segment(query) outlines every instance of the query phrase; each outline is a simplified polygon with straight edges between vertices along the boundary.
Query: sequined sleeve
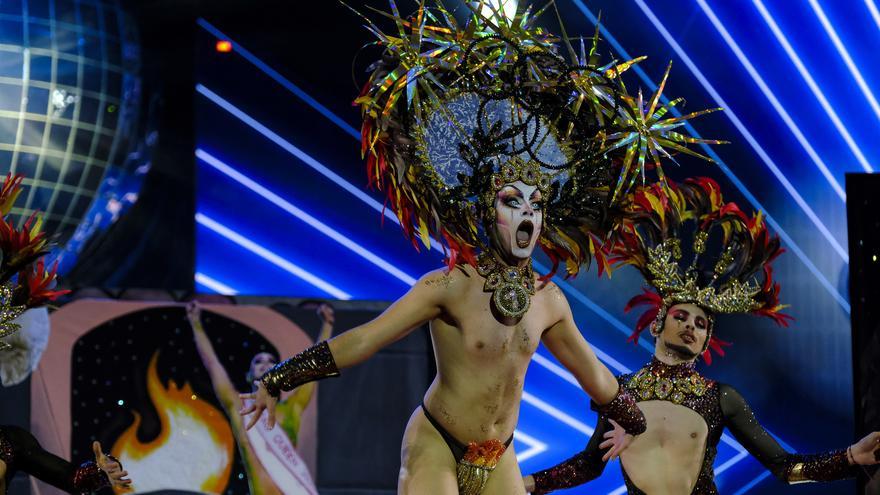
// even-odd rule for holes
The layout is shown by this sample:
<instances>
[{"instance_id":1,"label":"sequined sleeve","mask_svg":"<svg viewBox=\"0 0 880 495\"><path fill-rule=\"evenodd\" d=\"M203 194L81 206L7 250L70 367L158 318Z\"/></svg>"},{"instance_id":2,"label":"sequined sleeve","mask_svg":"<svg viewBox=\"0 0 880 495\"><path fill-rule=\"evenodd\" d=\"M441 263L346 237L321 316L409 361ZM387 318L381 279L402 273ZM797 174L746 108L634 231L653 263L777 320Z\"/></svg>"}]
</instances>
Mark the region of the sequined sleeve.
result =
<instances>
[{"instance_id":1,"label":"sequined sleeve","mask_svg":"<svg viewBox=\"0 0 880 495\"><path fill-rule=\"evenodd\" d=\"M584 450L565 461L548 469L534 473L535 487L533 494L545 494L556 490L568 488L580 485L599 477L605 468L606 462L602 460L603 452L599 447L605 432L611 429L610 423L601 417L587 446Z\"/></svg>"},{"instance_id":2,"label":"sequined sleeve","mask_svg":"<svg viewBox=\"0 0 880 495\"><path fill-rule=\"evenodd\" d=\"M733 388L723 384L719 386L721 407L725 420L725 425L739 442L769 470L779 479L790 484L813 481L832 481L856 476L856 468L848 463L846 451L841 450L809 455L788 453L779 444L761 425L742 396Z\"/></svg>"},{"instance_id":3,"label":"sequined sleeve","mask_svg":"<svg viewBox=\"0 0 880 495\"><path fill-rule=\"evenodd\" d=\"M270 396L279 398L282 391L290 391L303 384L329 377L336 377L340 374L331 351L327 342L323 341L276 365L260 379Z\"/></svg>"},{"instance_id":4,"label":"sequined sleeve","mask_svg":"<svg viewBox=\"0 0 880 495\"><path fill-rule=\"evenodd\" d=\"M626 389L623 383L619 379L619 389L613 400L607 404L599 405L591 401L591 408L596 411L601 415L615 421L631 435L638 435L645 432L647 426L646 419L643 413L638 407L635 400Z\"/></svg>"},{"instance_id":5,"label":"sequined sleeve","mask_svg":"<svg viewBox=\"0 0 880 495\"><path fill-rule=\"evenodd\" d=\"M22 428L4 426L3 430L14 451L14 469L26 473L57 488L73 494L85 494L109 486L109 478L91 461L77 466L43 449L34 436Z\"/></svg>"}]
</instances>

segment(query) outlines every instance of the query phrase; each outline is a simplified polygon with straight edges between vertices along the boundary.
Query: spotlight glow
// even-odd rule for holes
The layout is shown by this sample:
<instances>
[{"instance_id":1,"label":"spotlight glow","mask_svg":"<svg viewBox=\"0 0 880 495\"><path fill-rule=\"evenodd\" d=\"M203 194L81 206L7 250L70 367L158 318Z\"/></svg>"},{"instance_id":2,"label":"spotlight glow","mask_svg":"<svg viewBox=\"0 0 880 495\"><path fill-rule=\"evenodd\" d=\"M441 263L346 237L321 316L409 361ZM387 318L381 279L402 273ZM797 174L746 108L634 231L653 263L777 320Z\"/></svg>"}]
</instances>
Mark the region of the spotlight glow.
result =
<instances>
[{"instance_id":1,"label":"spotlight glow","mask_svg":"<svg viewBox=\"0 0 880 495\"><path fill-rule=\"evenodd\" d=\"M482 0L477 4L481 5L481 15L485 17L492 18L499 14L503 14L508 19L513 19L516 13L517 7L517 0Z\"/></svg>"}]
</instances>

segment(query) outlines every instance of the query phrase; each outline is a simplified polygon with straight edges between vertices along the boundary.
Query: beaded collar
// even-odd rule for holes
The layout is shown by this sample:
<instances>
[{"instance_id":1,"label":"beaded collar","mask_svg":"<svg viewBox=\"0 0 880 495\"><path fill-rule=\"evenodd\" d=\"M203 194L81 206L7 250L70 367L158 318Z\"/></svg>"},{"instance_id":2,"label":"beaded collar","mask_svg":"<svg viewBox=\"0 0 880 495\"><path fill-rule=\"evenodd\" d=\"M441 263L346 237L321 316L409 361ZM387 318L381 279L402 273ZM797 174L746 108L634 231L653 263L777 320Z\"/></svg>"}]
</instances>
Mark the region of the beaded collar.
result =
<instances>
[{"instance_id":1,"label":"beaded collar","mask_svg":"<svg viewBox=\"0 0 880 495\"><path fill-rule=\"evenodd\" d=\"M677 365L667 365L654 357L652 361L637 372L628 383L627 387L639 401L658 400L666 400L680 405L691 400L697 400L703 397L714 382L703 377L695 369L695 363L685 363Z\"/></svg>"}]
</instances>

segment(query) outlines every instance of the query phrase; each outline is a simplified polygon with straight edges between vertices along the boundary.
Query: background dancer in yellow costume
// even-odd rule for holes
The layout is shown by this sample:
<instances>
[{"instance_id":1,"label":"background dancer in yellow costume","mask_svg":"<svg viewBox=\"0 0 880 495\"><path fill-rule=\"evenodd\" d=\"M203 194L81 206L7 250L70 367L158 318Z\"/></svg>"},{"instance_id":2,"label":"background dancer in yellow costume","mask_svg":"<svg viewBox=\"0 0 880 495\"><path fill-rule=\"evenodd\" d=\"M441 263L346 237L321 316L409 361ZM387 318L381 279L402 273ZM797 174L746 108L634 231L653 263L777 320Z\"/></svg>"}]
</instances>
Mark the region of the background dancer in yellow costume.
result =
<instances>
[{"instance_id":1,"label":"background dancer in yellow costume","mask_svg":"<svg viewBox=\"0 0 880 495\"><path fill-rule=\"evenodd\" d=\"M526 369L539 343L543 343L574 376L603 412L635 435L644 431L644 419L632 399L597 358L574 323L570 307L557 286L532 271L532 253L538 243L557 267L561 262L570 276L595 257L602 272L606 263L598 249L610 224L609 207L644 174L646 160L659 169L659 159L676 150L696 154L684 146L697 140L675 132L685 119L662 119L669 107L659 104L659 91L648 100L627 95L619 75L635 62L599 64L596 35L588 52L582 42L579 50L535 25L536 12L522 4L511 20L497 12L484 17L481 5L472 6L463 25L439 3L421 3L413 16L403 18L392 1L391 12L381 19L394 25L394 34L387 34L364 16L383 53L356 103L363 112L362 141L370 182L384 192L405 233L414 244L440 242L448 257L448 266L425 275L381 316L283 362L263 376L257 392L242 396L253 404L242 411L243 415L268 409L271 424L279 394L359 363L429 321L438 370L421 406L413 412L403 439L398 490L402 493L523 494L521 477L510 442L516 424Z\"/></svg>"},{"instance_id":2,"label":"background dancer in yellow costume","mask_svg":"<svg viewBox=\"0 0 880 495\"><path fill-rule=\"evenodd\" d=\"M301 415L311 401L314 394L315 383L305 384L276 404L274 420L281 424L280 431L268 428L265 418L243 418L236 413L250 404L239 399L239 393L219 359L202 325L200 304L194 302L187 305L187 316L192 327L195 344L203 363L209 374L214 391L229 419L239 452L247 470L251 495L314 495L318 493L307 467L295 450L297 443ZM253 356L247 376L247 382L251 384L277 363L277 356L267 352L262 352ZM321 304L317 312L323 323L317 341L323 341L332 337L335 315L332 306ZM245 430L245 421L257 420L257 427Z\"/></svg>"}]
</instances>

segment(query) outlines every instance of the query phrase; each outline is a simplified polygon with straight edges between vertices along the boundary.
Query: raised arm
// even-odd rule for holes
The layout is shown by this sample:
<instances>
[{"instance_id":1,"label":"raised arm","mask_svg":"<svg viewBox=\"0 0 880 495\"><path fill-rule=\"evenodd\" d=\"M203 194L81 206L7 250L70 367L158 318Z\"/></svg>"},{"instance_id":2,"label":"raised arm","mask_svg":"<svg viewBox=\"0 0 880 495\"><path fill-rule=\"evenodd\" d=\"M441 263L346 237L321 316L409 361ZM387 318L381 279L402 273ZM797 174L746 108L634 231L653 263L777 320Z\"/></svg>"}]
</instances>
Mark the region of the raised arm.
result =
<instances>
[{"instance_id":1,"label":"raised arm","mask_svg":"<svg viewBox=\"0 0 880 495\"><path fill-rule=\"evenodd\" d=\"M732 387L721 384L719 390L721 397L721 406L726 426L737 440L770 471L779 479L790 484L814 481L832 481L855 476L855 464L874 465L880 460L880 433L874 432L850 447L824 453L807 455L786 452L779 444L763 427L756 419L751 409L742 396Z\"/></svg>"},{"instance_id":2,"label":"raised arm","mask_svg":"<svg viewBox=\"0 0 880 495\"><path fill-rule=\"evenodd\" d=\"M558 320L542 335L542 342L564 367L572 373L585 392L598 404L596 410L619 423L632 435L643 433L646 427L645 418L633 400L619 384L607 367L602 364L580 332L574 322L570 307L558 287L553 283L545 290L558 291L560 297L550 297L555 303L554 310L558 315Z\"/></svg>"},{"instance_id":3,"label":"raised arm","mask_svg":"<svg viewBox=\"0 0 880 495\"><path fill-rule=\"evenodd\" d=\"M401 298L375 319L341 334L328 341L321 342L297 355L277 365L263 376L256 392L252 394L241 394L242 398L253 399L252 405L241 411L242 415L268 408L268 427L274 426L276 403L281 392L292 390L303 384L320 379L338 375L340 370L361 363L384 347L402 338L422 324L439 316L454 284L442 283L442 278L455 275L438 270L424 276ZM247 428L256 423L253 419Z\"/></svg>"},{"instance_id":4,"label":"raised arm","mask_svg":"<svg viewBox=\"0 0 880 495\"><path fill-rule=\"evenodd\" d=\"M241 404L238 393L218 357L202 325L201 318L201 308L197 302L192 302L186 306L187 316L192 328L196 348L203 364L207 370L215 393L221 403L227 411L235 411L241 409Z\"/></svg>"}]
</instances>

